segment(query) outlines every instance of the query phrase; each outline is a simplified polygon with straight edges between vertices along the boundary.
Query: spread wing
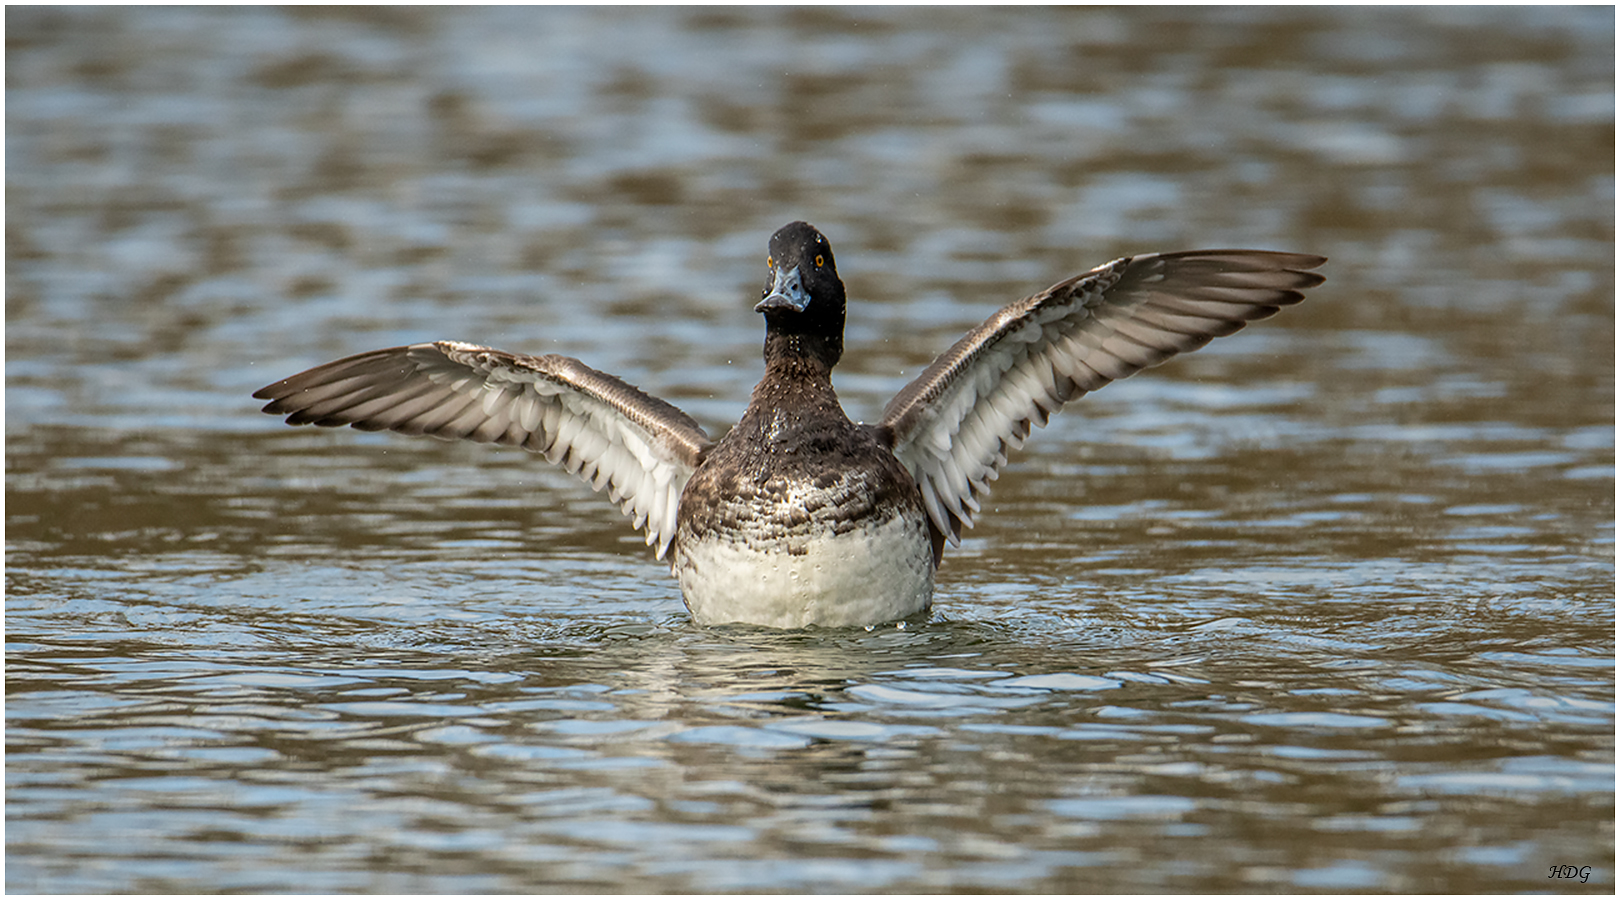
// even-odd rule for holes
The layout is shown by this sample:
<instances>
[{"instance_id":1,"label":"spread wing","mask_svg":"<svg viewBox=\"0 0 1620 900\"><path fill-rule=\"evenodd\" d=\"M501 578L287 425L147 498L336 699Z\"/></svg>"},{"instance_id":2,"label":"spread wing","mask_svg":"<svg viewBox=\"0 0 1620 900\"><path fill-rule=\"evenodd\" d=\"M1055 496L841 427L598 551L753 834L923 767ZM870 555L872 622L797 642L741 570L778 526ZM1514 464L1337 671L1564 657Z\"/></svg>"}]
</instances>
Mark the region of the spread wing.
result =
<instances>
[{"instance_id":1,"label":"spread wing","mask_svg":"<svg viewBox=\"0 0 1620 900\"><path fill-rule=\"evenodd\" d=\"M1303 299L1302 290L1322 283L1323 276L1307 271L1327 261L1314 255L1248 250L1205 250L1126 257L1057 284L1040 293L1007 306L947 350L888 404L878 427L889 432L895 454L914 475L933 525L954 544L979 510L978 499L1006 463L1008 449L1020 447L1034 425L1042 425L1067 402L1179 353L1190 351Z\"/></svg>"},{"instance_id":2,"label":"spread wing","mask_svg":"<svg viewBox=\"0 0 1620 900\"><path fill-rule=\"evenodd\" d=\"M290 425L342 426L521 446L561 465L597 490L608 487L609 495L646 535L661 559L673 537L680 494L711 443L701 426L679 409L618 379L563 355L525 356L465 343L438 341L363 353L319 366L260 389L253 397L270 400L263 412L286 416Z\"/></svg>"}]
</instances>

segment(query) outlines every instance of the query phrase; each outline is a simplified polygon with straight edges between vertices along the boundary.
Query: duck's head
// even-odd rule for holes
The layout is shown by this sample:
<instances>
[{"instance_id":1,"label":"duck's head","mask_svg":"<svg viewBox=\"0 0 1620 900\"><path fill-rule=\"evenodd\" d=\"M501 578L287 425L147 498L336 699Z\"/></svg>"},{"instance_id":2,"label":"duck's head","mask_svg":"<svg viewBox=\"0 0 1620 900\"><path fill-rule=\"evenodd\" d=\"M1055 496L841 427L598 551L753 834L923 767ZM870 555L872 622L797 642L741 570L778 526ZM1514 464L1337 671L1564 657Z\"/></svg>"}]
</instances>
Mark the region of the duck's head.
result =
<instances>
[{"instance_id":1,"label":"duck's head","mask_svg":"<svg viewBox=\"0 0 1620 900\"><path fill-rule=\"evenodd\" d=\"M767 322L767 355L770 351L771 336L785 338L786 349L821 357L830 368L841 356L846 301L845 288L838 275L830 243L817 229L803 221L789 223L777 231L769 241L768 278L762 299L754 309L764 314Z\"/></svg>"}]
</instances>

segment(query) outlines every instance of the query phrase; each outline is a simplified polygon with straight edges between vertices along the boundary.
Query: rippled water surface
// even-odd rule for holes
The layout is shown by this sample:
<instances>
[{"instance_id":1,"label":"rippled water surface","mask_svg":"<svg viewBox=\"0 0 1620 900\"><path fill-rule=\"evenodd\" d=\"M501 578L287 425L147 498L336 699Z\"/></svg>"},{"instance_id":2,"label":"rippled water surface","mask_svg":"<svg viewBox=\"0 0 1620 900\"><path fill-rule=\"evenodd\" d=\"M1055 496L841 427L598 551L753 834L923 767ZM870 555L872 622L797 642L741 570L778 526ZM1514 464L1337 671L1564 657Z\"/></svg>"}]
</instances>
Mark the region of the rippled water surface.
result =
<instances>
[{"instance_id":1,"label":"rippled water surface","mask_svg":"<svg viewBox=\"0 0 1620 900\"><path fill-rule=\"evenodd\" d=\"M216 10L11 8L6 17L6 886L13 891L1614 891L1614 21L1612 9L1462 10ZM997 306L1118 255L1206 246L1252 246L1327 254L1327 284L1275 319L1085 399L1041 431L996 484L981 525L946 561L932 618L903 627L793 633L693 627L674 582L604 500L522 451L286 426L257 412L253 389L310 365L367 349L441 337L578 356L674 401L718 434L739 415L760 369L757 296L768 234L798 217L828 232L852 294L848 350L836 381L851 415L870 419L909 376Z\"/></svg>"}]
</instances>

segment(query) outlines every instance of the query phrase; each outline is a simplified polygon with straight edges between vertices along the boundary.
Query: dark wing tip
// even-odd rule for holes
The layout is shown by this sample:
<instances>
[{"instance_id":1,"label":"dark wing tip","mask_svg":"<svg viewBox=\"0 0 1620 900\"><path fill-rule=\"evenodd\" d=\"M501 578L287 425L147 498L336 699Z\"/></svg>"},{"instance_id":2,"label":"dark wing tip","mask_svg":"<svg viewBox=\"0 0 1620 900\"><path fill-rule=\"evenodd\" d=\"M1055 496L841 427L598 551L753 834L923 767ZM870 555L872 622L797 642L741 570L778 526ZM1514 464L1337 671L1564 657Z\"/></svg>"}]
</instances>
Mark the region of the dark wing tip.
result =
<instances>
[{"instance_id":1,"label":"dark wing tip","mask_svg":"<svg viewBox=\"0 0 1620 900\"><path fill-rule=\"evenodd\" d=\"M299 375L293 375L258 389L251 395L254 399L271 401L262 409L267 413L278 414L281 410L272 408L281 404L299 390L293 383L298 380Z\"/></svg>"},{"instance_id":2,"label":"dark wing tip","mask_svg":"<svg viewBox=\"0 0 1620 900\"><path fill-rule=\"evenodd\" d=\"M353 423L353 417L344 416L347 409L356 404L362 391L375 398L409 381L419 369L409 356L412 350L426 345L413 345L363 352L302 371L260 388L252 394L252 398L269 401L260 410L267 414L288 416L286 424L331 427ZM335 405L334 400L346 397L351 402Z\"/></svg>"}]
</instances>

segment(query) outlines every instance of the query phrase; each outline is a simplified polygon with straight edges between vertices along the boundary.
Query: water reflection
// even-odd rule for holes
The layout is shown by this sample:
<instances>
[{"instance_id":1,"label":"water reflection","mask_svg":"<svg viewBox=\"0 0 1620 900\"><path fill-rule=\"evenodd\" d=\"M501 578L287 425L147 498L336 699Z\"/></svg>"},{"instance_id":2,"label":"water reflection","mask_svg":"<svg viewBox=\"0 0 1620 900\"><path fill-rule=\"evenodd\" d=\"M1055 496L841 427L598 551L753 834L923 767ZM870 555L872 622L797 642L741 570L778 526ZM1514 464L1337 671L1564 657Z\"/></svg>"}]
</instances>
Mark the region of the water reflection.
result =
<instances>
[{"instance_id":1,"label":"water reflection","mask_svg":"<svg viewBox=\"0 0 1620 900\"><path fill-rule=\"evenodd\" d=\"M1551 722L1606 728L1613 712L1601 704L1560 703L1549 690L1477 689L1486 681L1442 669L1396 671L1380 650L1350 658L1335 644L1314 664L1296 650L1293 664L1262 667L1269 646L1233 654L1228 634L1242 623L1072 642L1077 629L1035 640L1016 627L935 622L907 628L800 635L745 629L704 630L676 621L493 650L467 642L489 638L491 627L437 628L428 642L361 631L298 635L290 625L252 627L326 650L269 648L181 660L169 649L127 643L41 644L27 649L31 667L50 661L56 691L11 702L14 768L10 797L49 819L94 813L99 828L124 828L127 815L155 807L160 838L181 846L294 841L321 883L390 884L344 876L356 851L387 857L392 871L446 880L504 871L492 884L588 885L605 870L702 889L803 887L819 876L841 884L992 884L1023 878L1055 889L1082 870L1116 879L1141 861L1139 841L1243 850L1231 830L1308 814L1313 834L1389 835L1407 841L1456 794L1475 804L1600 795L1613 776L1605 761L1511 754L1457 771L1455 749L1479 753L1483 736L1445 723L1492 717L1495 741L1525 742ZM94 773L88 795L29 765L51 745ZM1163 883L1241 883L1196 853ZM1276 871L1285 884L1315 884L1334 864ZM567 864L542 874L522 869L538 859ZM106 849L77 840L66 851L101 856ZM193 884L177 867L152 883ZM753 860L746 866L719 865L716 853ZM929 860L953 860L947 881ZM1066 654L1075 670L1051 669Z\"/></svg>"}]
</instances>

